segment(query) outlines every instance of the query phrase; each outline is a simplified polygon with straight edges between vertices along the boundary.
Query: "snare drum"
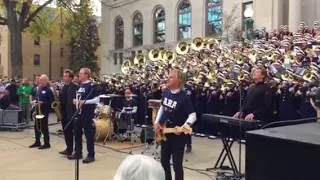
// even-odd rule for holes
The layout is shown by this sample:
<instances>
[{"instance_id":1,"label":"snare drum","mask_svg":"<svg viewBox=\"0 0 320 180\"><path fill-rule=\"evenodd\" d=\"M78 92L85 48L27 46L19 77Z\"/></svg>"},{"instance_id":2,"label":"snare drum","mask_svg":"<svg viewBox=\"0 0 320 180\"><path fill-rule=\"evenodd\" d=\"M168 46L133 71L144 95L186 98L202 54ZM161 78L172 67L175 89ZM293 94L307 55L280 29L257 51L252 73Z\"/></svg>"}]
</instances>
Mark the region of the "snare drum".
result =
<instances>
[{"instance_id":1,"label":"snare drum","mask_svg":"<svg viewBox=\"0 0 320 180\"><path fill-rule=\"evenodd\" d=\"M113 124L113 123L111 119L99 119L93 122L95 122L95 128L96 134L95 132L95 137L97 141L99 140L103 140L106 138L104 137L110 136L107 138L111 138L111 134L112 136L114 131Z\"/></svg>"}]
</instances>

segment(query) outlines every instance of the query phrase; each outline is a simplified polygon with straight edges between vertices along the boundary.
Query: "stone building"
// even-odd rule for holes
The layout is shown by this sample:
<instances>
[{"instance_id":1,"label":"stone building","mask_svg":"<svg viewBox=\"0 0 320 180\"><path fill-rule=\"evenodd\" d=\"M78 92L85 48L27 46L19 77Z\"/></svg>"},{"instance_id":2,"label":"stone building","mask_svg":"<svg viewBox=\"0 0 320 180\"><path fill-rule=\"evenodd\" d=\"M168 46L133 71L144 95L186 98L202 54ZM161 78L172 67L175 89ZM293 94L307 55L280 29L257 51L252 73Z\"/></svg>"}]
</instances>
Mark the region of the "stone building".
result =
<instances>
[{"instance_id":1,"label":"stone building","mask_svg":"<svg viewBox=\"0 0 320 180\"><path fill-rule=\"evenodd\" d=\"M219 37L223 31L225 14L229 13L236 7L234 13L236 19L232 26L240 25L244 31L244 11L251 8L254 12L253 16L255 28L260 28L264 27L268 30L280 27L281 24L288 24L291 31L296 31L299 23L303 20L307 25L312 26L315 20L320 20L320 1L314 0L213 0L104 0L102 3L102 35L101 39L102 45L102 49L101 74L115 73L120 72L122 62L133 57L139 52L144 52L154 48L173 48L178 41L189 41L196 37Z\"/></svg>"}]
</instances>

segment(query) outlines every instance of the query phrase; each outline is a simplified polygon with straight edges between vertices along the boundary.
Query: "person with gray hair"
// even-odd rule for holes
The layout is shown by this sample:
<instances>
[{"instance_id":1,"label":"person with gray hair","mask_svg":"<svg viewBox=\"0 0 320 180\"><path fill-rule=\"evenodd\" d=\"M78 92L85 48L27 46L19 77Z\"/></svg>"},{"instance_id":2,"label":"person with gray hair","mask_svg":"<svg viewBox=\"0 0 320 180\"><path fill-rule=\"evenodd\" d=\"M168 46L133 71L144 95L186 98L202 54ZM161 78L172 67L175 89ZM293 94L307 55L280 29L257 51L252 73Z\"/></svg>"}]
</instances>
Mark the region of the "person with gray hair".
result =
<instances>
[{"instance_id":1,"label":"person with gray hair","mask_svg":"<svg viewBox=\"0 0 320 180\"><path fill-rule=\"evenodd\" d=\"M160 163L152 158L149 157L144 155L131 155L124 159L124 160L119 167L114 178L114 180L165 180L165 173L163 168Z\"/></svg>"}]
</instances>

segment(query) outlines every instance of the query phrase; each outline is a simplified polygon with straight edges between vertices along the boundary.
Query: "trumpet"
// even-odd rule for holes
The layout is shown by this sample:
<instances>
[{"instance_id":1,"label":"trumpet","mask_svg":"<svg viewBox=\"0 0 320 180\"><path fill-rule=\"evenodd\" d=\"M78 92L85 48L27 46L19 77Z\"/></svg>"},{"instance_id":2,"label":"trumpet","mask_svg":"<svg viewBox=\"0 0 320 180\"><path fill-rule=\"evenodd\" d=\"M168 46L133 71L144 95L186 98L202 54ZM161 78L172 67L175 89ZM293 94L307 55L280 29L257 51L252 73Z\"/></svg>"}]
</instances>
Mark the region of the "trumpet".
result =
<instances>
[{"instance_id":1,"label":"trumpet","mask_svg":"<svg viewBox=\"0 0 320 180\"><path fill-rule=\"evenodd\" d=\"M80 107L81 94L78 94L77 92L75 101L76 100L76 103L75 103L76 105L75 105L77 110L79 110L79 113L78 114L81 114L81 109L80 109L81 107ZM80 110L79 109L80 109Z\"/></svg>"},{"instance_id":2,"label":"trumpet","mask_svg":"<svg viewBox=\"0 0 320 180\"><path fill-rule=\"evenodd\" d=\"M38 87L37 90L37 104L35 106L36 110L35 108L35 114L36 112L35 118L36 128L38 132L41 132L42 128L42 124L41 122L44 117L44 116L41 111L41 105L39 103L39 98L40 100L39 96Z\"/></svg>"}]
</instances>

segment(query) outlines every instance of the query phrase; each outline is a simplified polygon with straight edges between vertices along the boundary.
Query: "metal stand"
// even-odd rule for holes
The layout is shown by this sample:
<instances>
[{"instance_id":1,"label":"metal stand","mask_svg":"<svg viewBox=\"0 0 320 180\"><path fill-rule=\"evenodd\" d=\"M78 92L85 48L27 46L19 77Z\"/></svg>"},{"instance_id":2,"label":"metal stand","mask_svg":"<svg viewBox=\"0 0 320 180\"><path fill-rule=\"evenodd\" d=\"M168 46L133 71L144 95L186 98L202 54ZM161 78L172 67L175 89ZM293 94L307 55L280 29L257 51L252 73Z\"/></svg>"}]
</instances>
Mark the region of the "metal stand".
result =
<instances>
[{"instance_id":1,"label":"metal stand","mask_svg":"<svg viewBox=\"0 0 320 180\"><path fill-rule=\"evenodd\" d=\"M79 165L79 160L80 154L81 148L80 150L81 144L80 145L81 140L78 139L78 141L75 141L76 156L75 163L75 180L79 180L79 170L80 172ZM66 126L65 126L64 130L66 130L70 125L75 124L76 127L74 128L80 128L79 124L77 124L81 122L78 119L78 117L81 113L82 108L80 107L78 107L76 111L70 119L70 120ZM95 87L92 87L89 93L85 98L83 101L83 104L85 104L85 103L88 99L92 93ZM81 100L81 95L77 95L76 98L78 101ZM80 131L80 129L75 129L78 130ZM76 133L78 132L76 131L75 131Z\"/></svg>"},{"instance_id":2,"label":"metal stand","mask_svg":"<svg viewBox=\"0 0 320 180\"><path fill-rule=\"evenodd\" d=\"M143 128L144 126L145 130L145 134L144 141L145 141L144 148L141 153L142 154L146 153L147 151L151 150L151 153L155 160L156 158L156 160L160 159L160 158L159 154L157 150L160 145L157 141L156 143L156 133L157 132L153 131L154 135L154 140L150 144L147 142L148 132L147 117L148 119L148 99L146 94L144 94L145 102L145 125L141 127Z\"/></svg>"},{"instance_id":3,"label":"metal stand","mask_svg":"<svg viewBox=\"0 0 320 180\"><path fill-rule=\"evenodd\" d=\"M133 145L135 141L135 138L139 137L138 136L135 131L134 128L134 119L132 118L132 114L133 108L125 108L126 120L128 124L127 129L128 130L124 133L123 138L126 139L129 137L130 137L131 145Z\"/></svg>"},{"instance_id":4,"label":"metal stand","mask_svg":"<svg viewBox=\"0 0 320 180\"><path fill-rule=\"evenodd\" d=\"M79 166L79 162L81 151L80 146L81 148L81 143L80 145L81 141L80 140L76 140L78 141L75 141L75 151L76 155L75 164L75 180L79 180L79 170L80 172ZM76 132L82 131L78 128L80 128L79 123L80 123L78 118L77 117L74 119L74 123Z\"/></svg>"},{"instance_id":5,"label":"metal stand","mask_svg":"<svg viewBox=\"0 0 320 180\"><path fill-rule=\"evenodd\" d=\"M108 139L112 140L113 139L121 140L121 137L117 134L119 134L119 128L117 124L117 133L116 133L113 131L109 131L105 138L103 142L103 145L105 145L105 144ZM111 96L109 103L110 108L111 107L112 101L113 100L115 99ZM114 128L112 121L111 119L109 122L109 126L112 128ZM114 123L117 123L115 119ZM115 118L116 120L116 117Z\"/></svg>"}]
</instances>

